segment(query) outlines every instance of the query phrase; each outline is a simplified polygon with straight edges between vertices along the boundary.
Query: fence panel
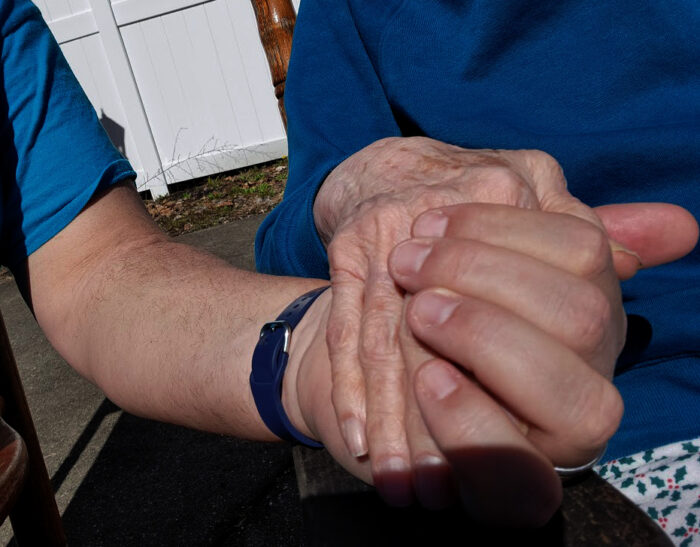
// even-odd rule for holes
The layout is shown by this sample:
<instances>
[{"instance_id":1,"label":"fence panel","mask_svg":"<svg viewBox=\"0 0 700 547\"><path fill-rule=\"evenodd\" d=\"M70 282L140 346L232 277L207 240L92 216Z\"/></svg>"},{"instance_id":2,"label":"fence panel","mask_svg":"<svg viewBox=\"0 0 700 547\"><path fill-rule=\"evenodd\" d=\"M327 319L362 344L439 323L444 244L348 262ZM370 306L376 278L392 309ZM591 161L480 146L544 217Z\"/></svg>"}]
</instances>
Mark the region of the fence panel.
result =
<instances>
[{"instance_id":1,"label":"fence panel","mask_svg":"<svg viewBox=\"0 0 700 547\"><path fill-rule=\"evenodd\" d=\"M286 154L286 137L277 108L266 60L258 36L254 14L249 0L71 0L35 0L114 143L131 161L138 173L137 184L142 191L148 189L157 196L168 192L166 185L277 158Z\"/></svg>"}]
</instances>

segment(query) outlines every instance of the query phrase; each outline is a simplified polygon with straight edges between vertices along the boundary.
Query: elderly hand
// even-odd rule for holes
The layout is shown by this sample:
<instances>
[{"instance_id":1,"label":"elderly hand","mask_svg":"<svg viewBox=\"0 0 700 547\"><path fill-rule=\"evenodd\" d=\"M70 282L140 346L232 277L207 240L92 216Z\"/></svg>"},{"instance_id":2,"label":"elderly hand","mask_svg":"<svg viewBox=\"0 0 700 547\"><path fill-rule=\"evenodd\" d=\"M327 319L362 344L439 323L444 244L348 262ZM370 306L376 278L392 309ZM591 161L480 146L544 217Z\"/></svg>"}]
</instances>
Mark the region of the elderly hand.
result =
<instances>
[{"instance_id":1,"label":"elderly hand","mask_svg":"<svg viewBox=\"0 0 700 547\"><path fill-rule=\"evenodd\" d=\"M433 456L436 463L444 455L456 479L466 508L476 517L520 524L544 524L558 505L562 492L551 464L568 467L584 464L597 455L618 426L623 404L611 381L614 363L624 342L625 320L617 277L631 275L629 253L612 252L602 223L581 204L570 212L578 216L482 204L444 207L419 216L412 229L414 239L400 244L390 257L390 270L397 283L414 295L407 308L407 321L414 335L443 358L417 361L418 354L405 353L422 415L440 451ZM597 210L612 232L638 253L646 267L673 260L691 251L697 239L697 224L682 208L661 204L610 205ZM448 472L447 465L433 467L432 476ZM461 373L444 359L461 366L467 374Z\"/></svg>"},{"instance_id":2,"label":"elderly hand","mask_svg":"<svg viewBox=\"0 0 700 547\"><path fill-rule=\"evenodd\" d=\"M546 521L558 505L562 491L551 464L574 465L592 457L616 427L621 408L618 394L607 379L612 371L604 354L618 352L624 327L615 275L629 275L630 253L611 251L601 226L573 216L482 204L442 208L420 216L413 226L414 239L399 245L390 257L390 274L412 293L398 338L407 364L409 393L417 399L421 412L407 411L407 420L425 419L435 450L412 445L413 473L388 470L372 473L368 460L355 458L347 452L331 403L331 370L323 333L330 314L331 291L320 296L295 331L284 391L285 407L295 426L308 436L320 439L336 459L354 475L376 484L414 481L420 502L429 507L443 506L453 500L455 483L467 511L476 518L514 524L539 524ZM600 207L597 212L614 237L637 251L645 265L650 266L680 257L691 249L697 238L696 222L681 208L659 204ZM409 331L409 326L418 338L467 371L466 375L422 347ZM581 339L570 334L577 330L590 335ZM445 286L437 291L428 287Z\"/></svg>"},{"instance_id":3,"label":"elderly hand","mask_svg":"<svg viewBox=\"0 0 700 547\"><path fill-rule=\"evenodd\" d=\"M566 190L564 177L557 162L545 153L534 151L467 150L430 139L417 137L387 139L376 142L347 159L329 175L319 191L314 207L316 225L328 249L333 295L327 334L333 377L333 404L348 451L358 458L369 453L374 476L405 476L414 465L409 447L421 446L434 451L430 435L420 420L410 419L412 404L405 394L407 377L398 334L404 297L387 272L387 258L394 245L409 237L412 220L426 209L460 203L496 203L522 208L566 213L581 206ZM410 489L397 482L377 483L386 500L398 505L410 503ZM628 270L636 270L636 259L629 255Z\"/></svg>"}]
</instances>

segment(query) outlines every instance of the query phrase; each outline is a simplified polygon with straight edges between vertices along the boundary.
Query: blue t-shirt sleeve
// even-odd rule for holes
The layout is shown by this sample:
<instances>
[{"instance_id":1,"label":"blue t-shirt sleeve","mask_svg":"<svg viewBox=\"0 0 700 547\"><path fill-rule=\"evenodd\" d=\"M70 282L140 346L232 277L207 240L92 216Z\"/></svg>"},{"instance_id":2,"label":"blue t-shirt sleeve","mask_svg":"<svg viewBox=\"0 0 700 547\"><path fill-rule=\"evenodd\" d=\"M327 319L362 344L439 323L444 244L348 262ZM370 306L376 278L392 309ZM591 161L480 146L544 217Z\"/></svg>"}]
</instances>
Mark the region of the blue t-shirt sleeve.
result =
<instances>
[{"instance_id":1,"label":"blue t-shirt sleeve","mask_svg":"<svg viewBox=\"0 0 700 547\"><path fill-rule=\"evenodd\" d=\"M292 53L286 85L285 102L288 120L289 157L290 161L289 176L283 201L264 221L256 237L256 261L258 270L267 273L320 277L329 277L326 251L316 231L313 216L313 202L318 189L329 172L346 158L367 145L381 138L401 135L380 81L356 27L349 6L344 2L325 0L303 0L295 29Z\"/></svg>"},{"instance_id":2,"label":"blue t-shirt sleeve","mask_svg":"<svg viewBox=\"0 0 700 547\"><path fill-rule=\"evenodd\" d=\"M0 218L2 222L2 262L12 267L23 260L55 235L76 217L95 193L110 185L136 176L130 165L115 149L102 128L92 107L79 85L37 8L29 0L7 0L0 3L0 42L2 58L0 69L0 180L2 187Z\"/></svg>"}]
</instances>

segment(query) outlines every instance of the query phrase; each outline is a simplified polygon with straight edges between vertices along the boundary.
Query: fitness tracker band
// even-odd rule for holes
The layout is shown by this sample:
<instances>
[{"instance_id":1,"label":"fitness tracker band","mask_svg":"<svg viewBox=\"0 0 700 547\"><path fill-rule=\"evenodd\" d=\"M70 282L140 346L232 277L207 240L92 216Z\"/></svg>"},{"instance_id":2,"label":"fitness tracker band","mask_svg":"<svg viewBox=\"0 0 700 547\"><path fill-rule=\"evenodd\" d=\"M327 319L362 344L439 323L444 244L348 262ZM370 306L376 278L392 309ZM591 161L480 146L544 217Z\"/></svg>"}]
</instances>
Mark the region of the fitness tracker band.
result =
<instances>
[{"instance_id":1,"label":"fitness tracker band","mask_svg":"<svg viewBox=\"0 0 700 547\"><path fill-rule=\"evenodd\" d=\"M261 330L259 339L252 358L252 369L250 377L250 385L257 409L264 423L274 434L284 440L305 445L310 447L321 448L322 444L304 435L293 426L286 414L281 401L283 377L287 366L292 332L316 298L329 287L323 286L306 293L290 304L274 321L266 323Z\"/></svg>"}]
</instances>

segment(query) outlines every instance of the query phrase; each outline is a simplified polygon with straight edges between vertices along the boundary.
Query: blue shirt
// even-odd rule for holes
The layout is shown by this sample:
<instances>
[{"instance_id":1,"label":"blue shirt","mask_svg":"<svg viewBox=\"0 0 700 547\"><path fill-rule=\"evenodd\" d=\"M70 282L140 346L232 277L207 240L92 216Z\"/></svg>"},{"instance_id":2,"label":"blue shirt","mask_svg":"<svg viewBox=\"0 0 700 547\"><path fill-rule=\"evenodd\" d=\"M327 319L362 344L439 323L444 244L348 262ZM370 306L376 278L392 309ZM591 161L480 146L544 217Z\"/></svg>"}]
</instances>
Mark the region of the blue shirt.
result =
<instances>
[{"instance_id":1,"label":"blue shirt","mask_svg":"<svg viewBox=\"0 0 700 547\"><path fill-rule=\"evenodd\" d=\"M542 149L562 164L571 192L589 206L628 201L660 201L681 204L700 219L700 40L700 7L695 0L587 2L560 0L533 2L525 0L419 1L303 0L297 22L285 96L289 125L290 173L283 202L266 218L256 238L257 266L263 272L328 277L327 255L314 227L312 208L316 191L328 173L345 158L374 141L389 136L423 135L468 148ZM700 254L697 250L676 263L645 271L623 285L625 308L631 316L627 347L620 359L615 380L625 400L626 411L619 431L611 442L608 454L611 458L700 434Z\"/></svg>"},{"instance_id":2,"label":"blue shirt","mask_svg":"<svg viewBox=\"0 0 700 547\"><path fill-rule=\"evenodd\" d=\"M128 162L120 156L103 130L92 107L84 94L38 10L29 0L3 0L0 4L0 180L2 191L0 198L0 221L2 228L0 259L4 264L14 267L56 234L76 217L95 193L117 182L137 176Z\"/></svg>"}]
</instances>

